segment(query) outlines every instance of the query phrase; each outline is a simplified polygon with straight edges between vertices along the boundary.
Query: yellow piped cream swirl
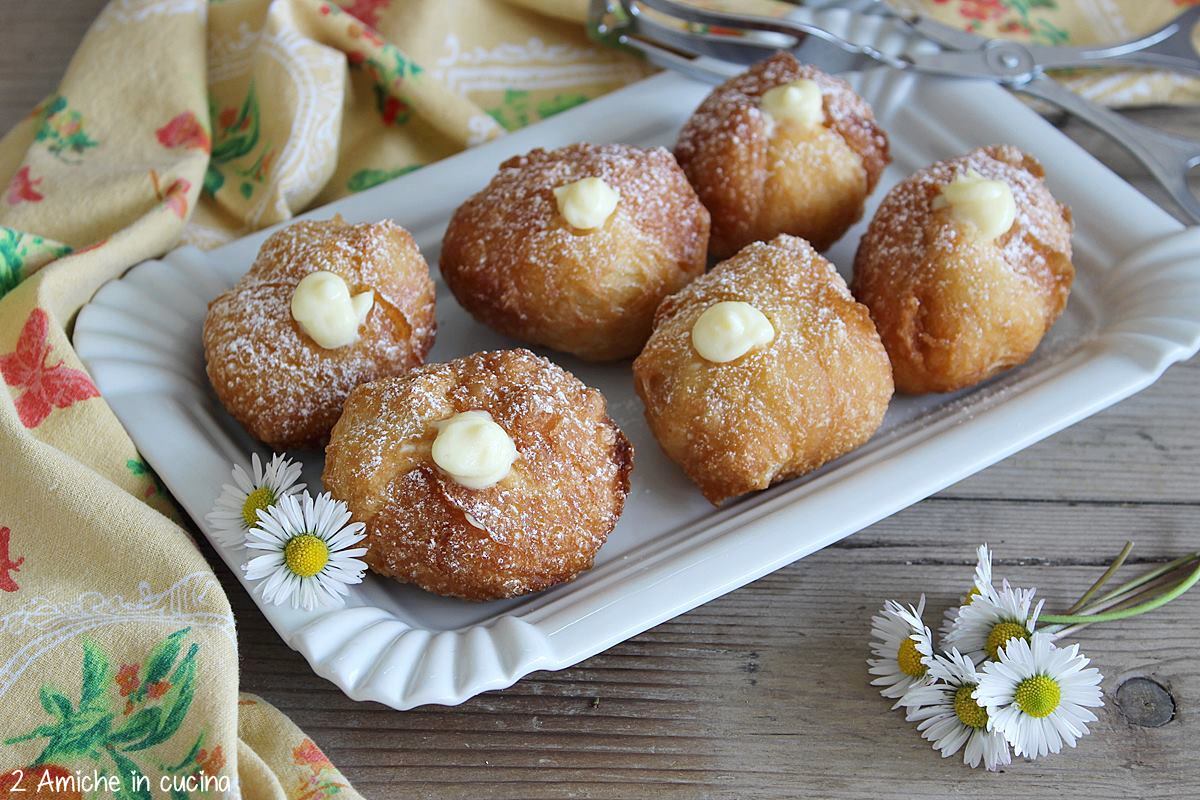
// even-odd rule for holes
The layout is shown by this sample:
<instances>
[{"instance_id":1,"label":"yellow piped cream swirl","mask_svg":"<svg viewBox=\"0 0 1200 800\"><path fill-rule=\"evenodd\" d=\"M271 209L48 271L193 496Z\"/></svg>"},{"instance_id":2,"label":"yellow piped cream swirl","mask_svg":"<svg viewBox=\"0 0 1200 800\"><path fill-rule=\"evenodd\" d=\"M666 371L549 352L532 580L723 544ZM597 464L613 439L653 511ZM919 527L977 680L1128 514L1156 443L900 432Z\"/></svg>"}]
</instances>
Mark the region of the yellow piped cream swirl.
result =
<instances>
[{"instance_id":1,"label":"yellow piped cream swirl","mask_svg":"<svg viewBox=\"0 0 1200 800\"><path fill-rule=\"evenodd\" d=\"M771 323L763 313L748 303L737 301L722 301L711 306L703 312L694 324L691 333L692 344L701 357L711 362L722 363L733 361L754 349L768 345L774 340L776 332Z\"/></svg>"},{"instance_id":2,"label":"yellow piped cream swirl","mask_svg":"<svg viewBox=\"0 0 1200 800\"><path fill-rule=\"evenodd\" d=\"M304 277L295 288L290 303L291 316L308 335L320 346L327 349L337 349L353 343L359 338L358 329L365 321L374 301L373 291L367 290L352 297L347 283L337 274L326 271L316 271Z\"/></svg>"},{"instance_id":3,"label":"yellow piped cream swirl","mask_svg":"<svg viewBox=\"0 0 1200 800\"><path fill-rule=\"evenodd\" d=\"M1010 187L1004 181L987 179L974 169L969 169L964 173L960 173L948 184L941 187L940 192L933 202L933 209L949 208L952 216L957 220L968 224L982 241L991 241L1009 230L1015 220L1016 212L1014 196Z\"/></svg>"},{"instance_id":4,"label":"yellow piped cream swirl","mask_svg":"<svg viewBox=\"0 0 1200 800\"><path fill-rule=\"evenodd\" d=\"M512 438L486 411L475 410L459 413L438 424L438 432L432 446L432 459L439 468L457 483L470 489L484 489L496 484L507 476L518 454Z\"/></svg>"}]
</instances>

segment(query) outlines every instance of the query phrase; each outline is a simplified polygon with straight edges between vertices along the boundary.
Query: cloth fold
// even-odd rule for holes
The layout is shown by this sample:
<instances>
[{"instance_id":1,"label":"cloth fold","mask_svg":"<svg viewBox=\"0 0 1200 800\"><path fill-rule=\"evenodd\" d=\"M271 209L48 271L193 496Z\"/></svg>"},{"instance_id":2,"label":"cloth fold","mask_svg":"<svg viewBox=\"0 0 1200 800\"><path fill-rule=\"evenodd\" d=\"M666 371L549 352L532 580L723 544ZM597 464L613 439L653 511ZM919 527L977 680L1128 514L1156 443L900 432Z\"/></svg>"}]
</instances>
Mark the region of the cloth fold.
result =
<instances>
[{"instance_id":1,"label":"cloth fold","mask_svg":"<svg viewBox=\"0 0 1200 800\"><path fill-rule=\"evenodd\" d=\"M211 568L196 549L167 493L137 452L72 351L67 332L77 311L105 281L183 241L209 248L537 121L650 74L644 62L591 44L584 34L585 0L111 0L83 40L57 90L0 141L0 452L6 471L0 486L0 729L0 789L16 798L43 779L93 771L123 779L118 799L160 796L161 780L178 781L177 799L212 793L196 780L226 778L232 794L253 798L358 796L313 742L267 702L237 692L235 621ZM907 0L944 20L978 31L1055 43L1112 40L1160 25L1182 6L1126 0ZM1197 81L1158 74L1113 73L1070 80L1094 96L1117 102L1196 102ZM789 8L771 0L706 0L707 5L779 15Z\"/></svg>"}]
</instances>

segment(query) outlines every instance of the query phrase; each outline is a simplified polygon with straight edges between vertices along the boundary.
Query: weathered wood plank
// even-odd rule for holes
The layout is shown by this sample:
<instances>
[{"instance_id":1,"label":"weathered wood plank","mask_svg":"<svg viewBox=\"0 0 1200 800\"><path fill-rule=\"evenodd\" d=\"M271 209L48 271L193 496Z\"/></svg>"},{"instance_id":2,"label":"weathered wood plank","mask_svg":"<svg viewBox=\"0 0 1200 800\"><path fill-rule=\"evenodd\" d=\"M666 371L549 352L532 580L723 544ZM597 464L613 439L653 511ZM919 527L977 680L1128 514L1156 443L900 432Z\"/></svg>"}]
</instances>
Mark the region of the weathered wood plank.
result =
<instances>
[{"instance_id":1,"label":"weathered wood plank","mask_svg":"<svg viewBox=\"0 0 1200 800\"><path fill-rule=\"evenodd\" d=\"M106 0L42 0L32 3L19 0L0 0L0 135L6 132L57 86L79 42L94 18L106 4Z\"/></svg>"}]
</instances>

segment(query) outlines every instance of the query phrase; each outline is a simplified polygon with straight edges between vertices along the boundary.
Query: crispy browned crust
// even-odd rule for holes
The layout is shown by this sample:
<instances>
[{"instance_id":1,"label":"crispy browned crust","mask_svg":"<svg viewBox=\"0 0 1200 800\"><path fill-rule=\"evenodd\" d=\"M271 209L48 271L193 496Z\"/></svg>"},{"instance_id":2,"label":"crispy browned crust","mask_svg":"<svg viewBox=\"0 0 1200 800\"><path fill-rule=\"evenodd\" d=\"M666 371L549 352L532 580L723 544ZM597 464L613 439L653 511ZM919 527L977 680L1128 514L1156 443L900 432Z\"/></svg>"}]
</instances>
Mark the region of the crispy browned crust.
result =
<instances>
[{"instance_id":1,"label":"crispy browned crust","mask_svg":"<svg viewBox=\"0 0 1200 800\"><path fill-rule=\"evenodd\" d=\"M654 311L661 299L704 271L710 218L670 153L661 147L647 150L626 145L578 144L552 151L538 150L505 161L487 187L464 203L453 216L445 234L440 264L445 281L461 305L476 318L507 336L599 361L635 356L648 337ZM618 207L602 228L592 231L573 230L557 211L553 188L587 177L600 177L620 192Z\"/></svg>"},{"instance_id":2,"label":"crispy browned crust","mask_svg":"<svg viewBox=\"0 0 1200 800\"><path fill-rule=\"evenodd\" d=\"M367 526L367 562L373 571L436 593L474 600L505 598L536 591L570 580L591 567L595 555L619 519L629 489L633 447L607 414L603 396L551 362L522 349L479 353L446 363L425 365L406 375L361 386L351 394L327 448L323 485ZM460 485L436 468L430 454L436 422L468 410L485 410L512 436L519 454L509 475L493 487L473 491Z\"/></svg>"},{"instance_id":3,"label":"crispy browned crust","mask_svg":"<svg viewBox=\"0 0 1200 800\"><path fill-rule=\"evenodd\" d=\"M1055 200L1043 182L1043 169L1036 159L1011 146L993 146L974 150L966 156L936 163L898 184L884 199L857 250L852 286L855 296L869 307L892 361L898 391L909 393L946 392L968 387L1028 359L1066 305L1074 276L1070 242L1072 223L1069 210ZM988 178L1005 181L1012 190L1018 211L1012 228L992 242L980 243L967 236L947 211L931 208L941 188L970 167Z\"/></svg>"},{"instance_id":4,"label":"crispy browned crust","mask_svg":"<svg viewBox=\"0 0 1200 800\"><path fill-rule=\"evenodd\" d=\"M862 216L864 203L889 161L887 134L876 124L871 108L846 82L809 65L802 65L790 53L778 53L714 89L683 126L674 153L712 217L711 256L724 259L752 241L765 241L782 232L808 239L819 251L828 248ZM800 79L812 79L822 89L826 123L810 131L791 123L776 124L770 131L760 107L761 96L771 88Z\"/></svg>"},{"instance_id":5,"label":"crispy browned crust","mask_svg":"<svg viewBox=\"0 0 1200 800\"><path fill-rule=\"evenodd\" d=\"M327 221L302 221L285 227L267 239L252 267L236 285L211 302L202 332L207 375L221 404L256 438L276 449L322 446L340 414L343 402L354 386L386 376L401 374L422 362L435 339L434 290L428 266L408 232L391 221L351 226L338 217ZM347 281L352 293L373 289L376 298L356 343L333 350L320 347L291 319L290 304L294 288L304 276L318 270L332 271Z\"/></svg>"},{"instance_id":6,"label":"crispy browned crust","mask_svg":"<svg viewBox=\"0 0 1200 800\"><path fill-rule=\"evenodd\" d=\"M636 389L644 404L648 424L662 447L714 504L810 471L864 443L880 425L894 389L887 357L866 308L854 301L834 267L803 240L783 234L768 243L753 243L662 303L656 317L654 333L633 365ZM778 332L772 344L724 365L706 361L697 354L690 340L692 326L707 308L720 301L746 301L764 313Z\"/></svg>"}]
</instances>

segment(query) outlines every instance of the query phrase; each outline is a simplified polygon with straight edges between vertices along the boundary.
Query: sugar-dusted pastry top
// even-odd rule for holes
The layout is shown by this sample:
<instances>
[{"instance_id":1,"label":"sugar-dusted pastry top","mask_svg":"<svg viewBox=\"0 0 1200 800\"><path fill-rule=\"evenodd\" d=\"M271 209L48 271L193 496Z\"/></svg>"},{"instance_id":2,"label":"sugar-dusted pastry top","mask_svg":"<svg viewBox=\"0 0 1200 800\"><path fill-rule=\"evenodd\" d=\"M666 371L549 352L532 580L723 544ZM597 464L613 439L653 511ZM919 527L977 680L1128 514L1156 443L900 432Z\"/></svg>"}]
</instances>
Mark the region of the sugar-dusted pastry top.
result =
<instances>
[{"instance_id":1,"label":"sugar-dusted pastry top","mask_svg":"<svg viewBox=\"0 0 1200 800\"><path fill-rule=\"evenodd\" d=\"M1056 201L1044 183L1044 169L1036 159L1009 145L997 145L976 149L963 156L938 162L915 173L895 186L883 200L864 237L870 246L870 255L882 262L907 265L920 264L928 252L938 247L952 246L956 240L967 238L963 227L948 223L948 215L934 214L944 190L960 176L973 172L986 179L1003 181L1012 192L1015 213L1011 228L993 241L1000 255L1011 268L1038 280L1050 279L1047 286L1057 283L1046 269L1046 252L1070 253L1072 227L1069 209Z\"/></svg>"},{"instance_id":2,"label":"sugar-dusted pastry top","mask_svg":"<svg viewBox=\"0 0 1200 800\"><path fill-rule=\"evenodd\" d=\"M887 136L876 122L871 108L845 81L796 60L790 53L778 53L725 82L712 91L683 126L674 152L713 218L713 254L725 258L751 241L768 239L781 232L805 236L820 250L831 245L862 213L862 200L871 193L889 160ZM809 103L813 86L820 91L821 111L818 122Z\"/></svg>"},{"instance_id":3,"label":"sugar-dusted pastry top","mask_svg":"<svg viewBox=\"0 0 1200 800\"><path fill-rule=\"evenodd\" d=\"M982 147L961 157L938 162L897 184L882 202L855 254L853 293L869 307L893 362L898 389L909 392L948 391L968 386L1026 359L1065 307L1075 273L1070 258L1072 223L1069 209L1055 200L1045 184L1041 163L1013 146ZM1005 203L1010 193L1012 206L993 227L957 212L946 196L971 177L1002 183L1008 188L988 202ZM1011 217L1005 231L996 232ZM982 236L981 224L990 229Z\"/></svg>"},{"instance_id":4,"label":"sugar-dusted pastry top","mask_svg":"<svg viewBox=\"0 0 1200 800\"><path fill-rule=\"evenodd\" d=\"M350 396L327 449L323 482L336 498L346 501L356 520L367 523L367 561L372 570L438 593L478 600L507 597L547 588L590 568L595 554L621 515L632 469L632 446L608 416L603 396L548 360L522 349L479 353L359 387ZM432 448L445 422L468 412L482 412L511 439L517 453L504 477L482 488L467 486L435 461Z\"/></svg>"},{"instance_id":5,"label":"sugar-dusted pastry top","mask_svg":"<svg viewBox=\"0 0 1200 800\"><path fill-rule=\"evenodd\" d=\"M660 148L643 149L627 145L578 144L550 151L540 149L506 160L486 187L459 207L447 228L441 258L441 270L456 299L477 319L509 336L597 361L633 356L645 341L657 302L704 270L710 218L670 152Z\"/></svg>"},{"instance_id":6,"label":"sugar-dusted pastry top","mask_svg":"<svg viewBox=\"0 0 1200 800\"><path fill-rule=\"evenodd\" d=\"M682 157L696 149L700 140L709 137L732 137L740 141L765 140L768 126L762 108L762 98L769 91L784 84L804 80L813 81L821 90L826 125L838 132L862 159L872 188L889 160L887 137L877 124L870 105L855 92L845 80L828 74L814 66L800 63L792 54L780 52L760 62L750 69L732 78L713 91L696 110L681 132L676 151Z\"/></svg>"},{"instance_id":7,"label":"sugar-dusted pastry top","mask_svg":"<svg viewBox=\"0 0 1200 800\"><path fill-rule=\"evenodd\" d=\"M434 339L434 289L427 265L410 234L391 221L351 225L338 218L325 221L301 221L288 226L268 237L250 270L230 289L210 303L203 334L207 373L221 403L257 438L278 448L322 445L341 410L341 404L352 389L360 383L403 372L422 362ZM300 282L317 272L328 272L345 282L349 295L371 294L371 304L352 341L337 347L323 347L293 316L293 302Z\"/></svg>"}]
</instances>

